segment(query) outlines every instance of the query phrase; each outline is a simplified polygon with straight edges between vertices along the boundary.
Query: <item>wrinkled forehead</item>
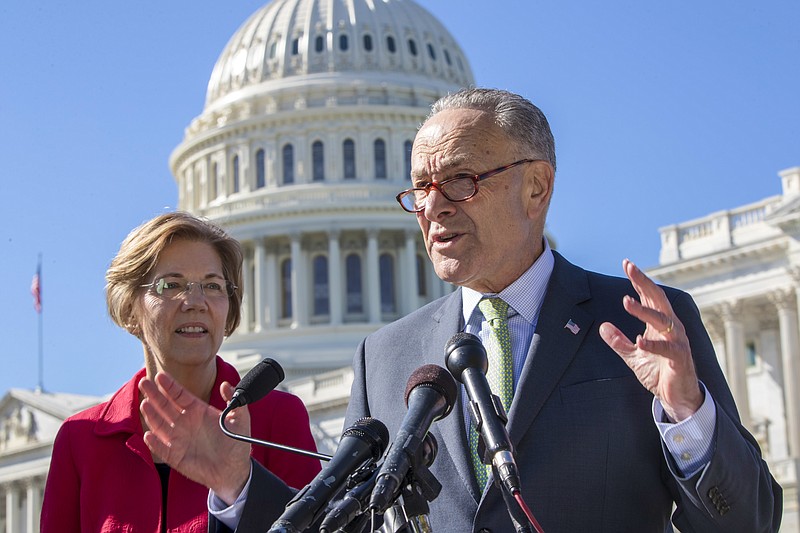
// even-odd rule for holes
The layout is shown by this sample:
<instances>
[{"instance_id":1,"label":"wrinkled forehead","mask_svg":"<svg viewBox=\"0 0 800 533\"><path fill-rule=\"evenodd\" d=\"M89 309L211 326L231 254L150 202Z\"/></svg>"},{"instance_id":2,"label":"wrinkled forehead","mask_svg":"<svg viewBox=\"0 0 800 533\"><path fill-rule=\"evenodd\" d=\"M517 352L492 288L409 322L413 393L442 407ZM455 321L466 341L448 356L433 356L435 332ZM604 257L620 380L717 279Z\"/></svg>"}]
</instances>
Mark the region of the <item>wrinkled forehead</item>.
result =
<instances>
[{"instance_id":1,"label":"wrinkled forehead","mask_svg":"<svg viewBox=\"0 0 800 533\"><path fill-rule=\"evenodd\" d=\"M457 167L470 168L480 168L484 161L492 161L499 158L509 149L511 142L501 128L494 123L489 114L483 111L468 109L442 110L424 123L417 134L412 148L411 161L412 166L411 171L412 177L431 176Z\"/></svg>"}]
</instances>

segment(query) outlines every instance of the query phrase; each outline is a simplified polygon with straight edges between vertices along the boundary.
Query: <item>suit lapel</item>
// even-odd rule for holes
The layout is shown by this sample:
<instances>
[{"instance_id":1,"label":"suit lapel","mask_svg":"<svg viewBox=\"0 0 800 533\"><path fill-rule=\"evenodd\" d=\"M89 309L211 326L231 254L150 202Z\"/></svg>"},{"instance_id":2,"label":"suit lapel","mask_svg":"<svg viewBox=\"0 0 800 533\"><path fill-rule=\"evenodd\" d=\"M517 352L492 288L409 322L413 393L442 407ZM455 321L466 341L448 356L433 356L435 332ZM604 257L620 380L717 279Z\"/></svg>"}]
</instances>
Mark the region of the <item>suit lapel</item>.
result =
<instances>
[{"instance_id":1,"label":"suit lapel","mask_svg":"<svg viewBox=\"0 0 800 533\"><path fill-rule=\"evenodd\" d=\"M554 251L555 263L531 345L522 371L509 415L508 430L513 444L518 444L531 425L574 357L583 340L593 324L594 318L578 305L591 298L586 272L568 262Z\"/></svg>"},{"instance_id":2,"label":"suit lapel","mask_svg":"<svg viewBox=\"0 0 800 533\"><path fill-rule=\"evenodd\" d=\"M438 430L441 436L440 446L446 449L447 453L440 453L439 457L449 457L453 462L455 469L469 493L477 503L481 496L478 490L477 483L472 473L473 469L467 442L462 398L463 387L459 386L459 391L453 411L445 418L436 422L434 427ZM444 357L444 351L448 342L453 335L463 330L462 305L461 291L459 288L452 296L446 299L444 303L432 317L437 324L430 337L429 348L430 358L429 362L446 368Z\"/></svg>"},{"instance_id":3,"label":"suit lapel","mask_svg":"<svg viewBox=\"0 0 800 533\"><path fill-rule=\"evenodd\" d=\"M508 429L512 442L517 445L529 428L571 362L594 322L594 317L578 306L591 297L585 270L573 265L554 251L555 263L531 345L522 371L509 415ZM467 490L477 503L482 495L472 474L473 468L468 447L462 402L463 387L459 387L459 397L450 416L434 423L441 437L440 445L448 451L439 457L449 457ZM425 362L444 366L444 348L452 336L463 329L461 289L443 301L442 305L431 317L435 325L429 338L422 343L427 355L423 355Z\"/></svg>"}]
</instances>

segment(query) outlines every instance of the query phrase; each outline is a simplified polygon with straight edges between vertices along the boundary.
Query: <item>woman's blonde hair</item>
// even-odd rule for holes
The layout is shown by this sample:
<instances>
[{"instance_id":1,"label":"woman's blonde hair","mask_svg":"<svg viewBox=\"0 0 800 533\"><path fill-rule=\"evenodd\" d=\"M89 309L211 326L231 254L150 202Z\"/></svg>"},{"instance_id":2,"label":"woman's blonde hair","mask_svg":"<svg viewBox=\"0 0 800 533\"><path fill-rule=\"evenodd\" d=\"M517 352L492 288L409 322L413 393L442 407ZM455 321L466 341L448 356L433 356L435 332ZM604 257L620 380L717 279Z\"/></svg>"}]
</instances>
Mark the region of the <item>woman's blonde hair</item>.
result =
<instances>
[{"instance_id":1,"label":"woman's blonde hair","mask_svg":"<svg viewBox=\"0 0 800 533\"><path fill-rule=\"evenodd\" d=\"M226 320L225 334L230 335L240 323L241 315L243 253L239 242L227 234L224 230L208 221L184 212L173 212L155 217L136 228L126 237L106 273L106 297L108 312L114 322L138 337L140 333L138 321L134 316L134 303L144 284L151 282L150 275L165 247L175 240L187 240L207 243L213 247L221 259L224 277L238 287L229 298L229 308Z\"/></svg>"}]
</instances>

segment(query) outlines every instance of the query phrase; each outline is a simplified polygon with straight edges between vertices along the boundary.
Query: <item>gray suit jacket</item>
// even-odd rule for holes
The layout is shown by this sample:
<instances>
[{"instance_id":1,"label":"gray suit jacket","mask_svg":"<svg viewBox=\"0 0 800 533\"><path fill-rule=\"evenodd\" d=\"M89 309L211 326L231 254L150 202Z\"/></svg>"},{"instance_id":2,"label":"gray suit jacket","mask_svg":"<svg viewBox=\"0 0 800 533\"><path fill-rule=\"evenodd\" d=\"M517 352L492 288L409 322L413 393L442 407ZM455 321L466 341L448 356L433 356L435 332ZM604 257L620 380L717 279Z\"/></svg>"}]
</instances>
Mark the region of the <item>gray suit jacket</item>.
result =
<instances>
[{"instance_id":1,"label":"gray suit jacket","mask_svg":"<svg viewBox=\"0 0 800 533\"><path fill-rule=\"evenodd\" d=\"M777 531L781 516L783 492L771 476L754 440L740 424L736 408L693 300L683 291L666 289L673 307L687 330L700 379L705 383L717 405L716 450L705 472L690 479L679 479L651 416L652 396L638 381L619 356L608 347L597 332L601 322L611 321L631 338L644 330L643 324L622 309L623 294L637 295L628 280L588 272L557 256L534 336L509 413L508 431L515 447L525 500L546 532L667 532L674 501L677 507L672 520L683 533L694 531L746 532ZM431 363L444 366L444 348L451 336L463 329L460 289L375 332L362 342L354 361L355 376L345 427L364 415L379 418L394 436L404 416L404 391L409 375L419 366ZM483 492L476 486L468 450L463 411L459 400L452 414L432 425L440 450L431 470L444 487L431 506L430 518L435 533L498 532L513 531L500 490L492 485ZM576 335L564 326L570 319L581 328Z\"/></svg>"},{"instance_id":2,"label":"gray suit jacket","mask_svg":"<svg viewBox=\"0 0 800 533\"><path fill-rule=\"evenodd\" d=\"M651 411L652 398L625 364L599 337L598 326L610 320L631 338L645 329L642 323L625 313L621 303L624 294L636 295L628 280L589 272L574 266L558 254L536 329L509 414L508 431L515 447L524 498L546 533L621 532L670 532L670 518L682 532L754 532L777 531L782 513L782 491L769 472L753 437L740 425L737 411L695 304L686 293L673 289L665 289L675 312L686 328L699 376L713 396L717 407L716 447L711 462L701 474L681 480L653 422ZM444 366L444 348L451 336L463 329L460 289L369 335L358 348L354 361L355 378L344 427L367 415L385 422L391 436L396 434L405 415L404 392L409 375L420 366L431 363ZM434 533L499 532L514 531L499 489L493 485L482 491L477 487L469 457L462 405L458 400L452 414L431 426L440 448L431 470L444 488L429 508ZM264 531L281 512L276 510L277 478L256 468L246 511L238 531ZM563 326L571 319L581 329L574 334Z\"/></svg>"}]
</instances>

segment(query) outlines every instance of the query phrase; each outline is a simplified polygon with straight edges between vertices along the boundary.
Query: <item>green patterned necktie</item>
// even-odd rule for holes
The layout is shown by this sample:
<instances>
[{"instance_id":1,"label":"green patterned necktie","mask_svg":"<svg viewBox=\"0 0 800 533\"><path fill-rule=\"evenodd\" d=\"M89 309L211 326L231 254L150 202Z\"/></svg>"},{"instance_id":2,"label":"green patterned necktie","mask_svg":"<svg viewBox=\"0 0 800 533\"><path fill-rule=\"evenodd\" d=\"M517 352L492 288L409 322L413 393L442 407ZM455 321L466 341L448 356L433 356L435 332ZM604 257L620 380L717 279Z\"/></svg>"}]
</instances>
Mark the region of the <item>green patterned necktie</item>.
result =
<instances>
[{"instance_id":1,"label":"green patterned necktie","mask_svg":"<svg viewBox=\"0 0 800 533\"><path fill-rule=\"evenodd\" d=\"M500 399L507 414L513 398L513 363L511 341L508 325L508 304L500 298L484 298L477 304L488 325L485 343L489 363L486 377L492 391ZM483 464L478 454L478 434L473 425L470 430L470 445L472 458L479 487L483 488L486 484L490 467Z\"/></svg>"}]
</instances>

